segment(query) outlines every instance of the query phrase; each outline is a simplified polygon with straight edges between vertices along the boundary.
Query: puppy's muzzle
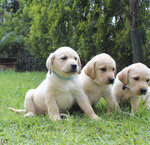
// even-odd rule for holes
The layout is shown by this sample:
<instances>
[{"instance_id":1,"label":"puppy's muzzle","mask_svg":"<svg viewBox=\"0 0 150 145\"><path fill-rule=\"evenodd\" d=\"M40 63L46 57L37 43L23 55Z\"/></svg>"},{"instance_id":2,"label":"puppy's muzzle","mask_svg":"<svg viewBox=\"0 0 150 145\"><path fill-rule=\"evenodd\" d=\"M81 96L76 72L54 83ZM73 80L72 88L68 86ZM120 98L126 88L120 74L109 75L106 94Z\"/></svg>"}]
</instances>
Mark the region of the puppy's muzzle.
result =
<instances>
[{"instance_id":1,"label":"puppy's muzzle","mask_svg":"<svg viewBox=\"0 0 150 145\"><path fill-rule=\"evenodd\" d=\"M147 90L148 89L142 88L140 88L140 94L146 94Z\"/></svg>"},{"instance_id":2,"label":"puppy's muzzle","mask_svg":"<svg viewBox=\"0 0 150 145\"><path fill-rule=\"evenodd\" d=\"M77 70L77 65L75 64L71 64L71 70L72 72L76 72Z\"/></svg>"},{"instance_id":3,"label":"puppy's muzzle","mask_svg":"<svg viewBox=\"0 0 150 145\"><path fill-rule=\"evenodd\" d=\"M109 78L109 84L113 84L114 83L114 79L113 78Z\"/></svg>"}]
</instances>

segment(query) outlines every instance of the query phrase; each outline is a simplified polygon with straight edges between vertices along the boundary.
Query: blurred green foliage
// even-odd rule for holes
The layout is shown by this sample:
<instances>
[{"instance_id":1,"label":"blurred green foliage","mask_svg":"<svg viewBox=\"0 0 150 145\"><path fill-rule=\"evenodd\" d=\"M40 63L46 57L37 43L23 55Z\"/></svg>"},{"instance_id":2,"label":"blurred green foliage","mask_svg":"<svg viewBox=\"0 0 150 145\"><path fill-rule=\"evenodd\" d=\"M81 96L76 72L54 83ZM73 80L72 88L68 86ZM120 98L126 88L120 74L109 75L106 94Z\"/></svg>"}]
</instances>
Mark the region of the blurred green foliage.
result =
<instances>
[{"instance_id":1,"label":"blurred green foliage","mask_svg":"<svg viewBox=\"0 0 150 145\"><path fill-rule=\"evenodd\" d=\"M59 47L64 46L69 46L75 49L79 54L81 58L83 65L88 61L94 56L100 53L104 52L110 54L116 61L119 69L132 63L132 53L130 35L130 24L123 11L111 0L70 0L13 0L6 4L6 1L2 1L0 7L0 14L1 12L0 21L0 39L6 34L10 32L15 31L23 37L24 41L23 45L19 46L22 48L16 48L19 50L16 56L20 59L20 64L25 59L29 57L34 59L33 63L41 62L35 65L38 67L33 68L39 70L45 68L45 61L49 54L55 50ZM143 44L144 54L145 63L150 66L150 54L149 50L150 46L150 18L150 6L148 1L140 1L138 7L138 25L141 32L142 40ZM121 4L129 11L129 5L128 1L120 0ZM14 50L14 46L7 53L14 54L10 52ZM19 6L12 6L18 2ZM4 53L0 47L1 55Z\"/></svg>"}]
</instances>

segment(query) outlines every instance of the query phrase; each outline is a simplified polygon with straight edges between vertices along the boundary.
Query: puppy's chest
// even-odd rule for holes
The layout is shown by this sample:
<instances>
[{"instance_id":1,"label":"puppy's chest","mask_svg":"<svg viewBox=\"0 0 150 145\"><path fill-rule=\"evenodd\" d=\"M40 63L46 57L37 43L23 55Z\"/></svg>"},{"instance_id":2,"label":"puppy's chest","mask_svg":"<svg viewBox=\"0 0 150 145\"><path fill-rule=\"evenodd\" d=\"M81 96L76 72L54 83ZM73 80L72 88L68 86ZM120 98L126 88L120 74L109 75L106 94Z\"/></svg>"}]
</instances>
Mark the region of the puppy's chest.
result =
<instances>
[{"instance_id":1,"label":"puppy's chest","mask_svg":"<svg viewBox=\"0 0 150 145\"><path fill-rule=\"evenodd\" d=\"M70 108L71 108L73 104L75 101L75 95L74 97L75 88L73 87L76 87L72 84L69 85L69 86L65 84L61 87L58 87L55 92L56 102L59 108L60 112L64 112Z\"/></svg>"},{"instance_id":2,"label":"puppy's chest","mask_svg":"<svg viewBox=\"0 0 150 145\"><path fill-rule=\"evenodd\" d=\"M63 112L71 108L74 102L75 102L75 98L73 97L71 93L67 94L60 94L56 96L56 102L59 108L60 112Z\"/></svg>"}]
</instances>

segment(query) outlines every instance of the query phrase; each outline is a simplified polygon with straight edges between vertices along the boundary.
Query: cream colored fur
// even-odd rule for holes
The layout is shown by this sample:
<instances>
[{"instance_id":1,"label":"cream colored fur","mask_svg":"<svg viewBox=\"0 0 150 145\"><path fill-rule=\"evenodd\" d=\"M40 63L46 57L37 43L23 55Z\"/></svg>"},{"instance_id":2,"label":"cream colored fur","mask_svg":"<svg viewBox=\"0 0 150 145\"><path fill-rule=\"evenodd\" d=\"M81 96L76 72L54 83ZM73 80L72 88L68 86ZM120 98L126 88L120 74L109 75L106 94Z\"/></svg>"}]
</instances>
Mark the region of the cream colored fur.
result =
<instances>
[{"instance_id":1,"label":"cream colored fur","mask_svg":"<svg viewBox=\"0 0 150 145\"><path fill-rule=\"evenodd\" d=\"M83 90L79 79L76 73L80 73L81 69L81 66L80 59L77 53L72 49L68 47L62 47L58 49L53 53L51 53L47 60L46 65L49 71L48 72L46 78L36 89L32 89L28 91L26 95L24 104L25 110L19 110L12 108L8 108L12 111L15 111L20 113L25 112L26 112L25 116L28 117L33 116L37 113L48 113L49 117L53 120L60 120L60 116L62 112L65 112L72 107L72 105L76 102L86 114L88 116L93 119L98 119L97 115L94 112L88 99ZM60 76L64 78L68 78L73 76L74 74L74 78L70 80L63 80L57 77L52 71L52 67L55 72ZM76 69L72 69L72 65L76 65Z\"/></svg>"},{"instance_id":2,"label":"cream colored fur","mask_svg":"<svg viewBox=\"0 0 150 145\"><path fill-rule=\"evenodd\" d=\"M116 64L114 60L110 55L103 53L96 56L89 61L82 70L80 75L79 76L80 79L85 92L89 99L91 104L93 105L97 104L101 97L105 97L104 98L108 104L108 112L110 112L114 106L115 107L118 108L118 104L117 103L112 95L111 88L111 83L112 85L114 78L115 80L116 68ZM109 81L112 80L112 82Z\"/></svg>"},{"instance_id":3,"label":"cream colored fur","mask_svg":"<svg viewBox=\"0 0 150 145\"><path fill-rule=\"evenodd\" d=\"M112 91L118 102L119 103L124 102L128 100L131 101L132 107L131 114L134 115L134 113L138 110L140 99L139 95L142 93L144 94L147 92L148 88L149 81L150 77L150 69L145 65L141 63L135 63L125 68L117 74L117 76L115 82L113 86ZM145 90L144 92L141 90Z\"/></svg>"}]
</instances>

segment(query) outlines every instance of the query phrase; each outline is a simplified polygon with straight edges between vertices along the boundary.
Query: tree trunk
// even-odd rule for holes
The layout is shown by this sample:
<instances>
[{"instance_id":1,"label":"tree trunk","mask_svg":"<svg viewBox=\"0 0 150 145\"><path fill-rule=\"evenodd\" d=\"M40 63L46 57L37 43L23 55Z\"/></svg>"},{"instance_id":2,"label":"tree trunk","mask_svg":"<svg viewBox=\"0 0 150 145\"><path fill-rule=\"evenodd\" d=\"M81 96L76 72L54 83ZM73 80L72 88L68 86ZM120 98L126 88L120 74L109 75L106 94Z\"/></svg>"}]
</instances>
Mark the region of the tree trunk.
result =
<instances>
[{"instance_id":1,"label":"tree trunk","mask_svg":"<svg viewBox=\"0 0 150 145\"><path fill-rule=\"evenodd\" d=\"M132 47L133 59L133 63L139 62L143 62L143 52L141 38L140 33L138 29L139 28L132 28L130 29L131 35L131 41Z\"/></svg>"},{"instance_id":2,"label":"tree trunk","mask_svg":"<svg viewBox=\"0 0 150 145\"><path fill-rule=\"evenodd\" d=\"M114 1L124 12L129 20L130 24L131 40L132 49L133 57L133 63L139 62L143 62L143 54L142 43L140 33L138 29L137 20L137 12L138 2L140 1L136 0L129 0L129 2L130 12L127 11L121 4L118 0L114 0Z\"/></svg>"},{"instance_id":3,"label":"tree trunk","mask_svg":"<svg viewBox=\"0 0 150 145\"><path fill-rule=\"evenodd\" d=\"M132 47L133 59L133 63L139 62L143 62L143 56L142 43L141 39L140 32L138 29L137 20L137 8L138 0L129 0L130 10L130 16L131 16L129 20L130 20L130 25L131 41Z\"/></svg>"}]
</instances>

